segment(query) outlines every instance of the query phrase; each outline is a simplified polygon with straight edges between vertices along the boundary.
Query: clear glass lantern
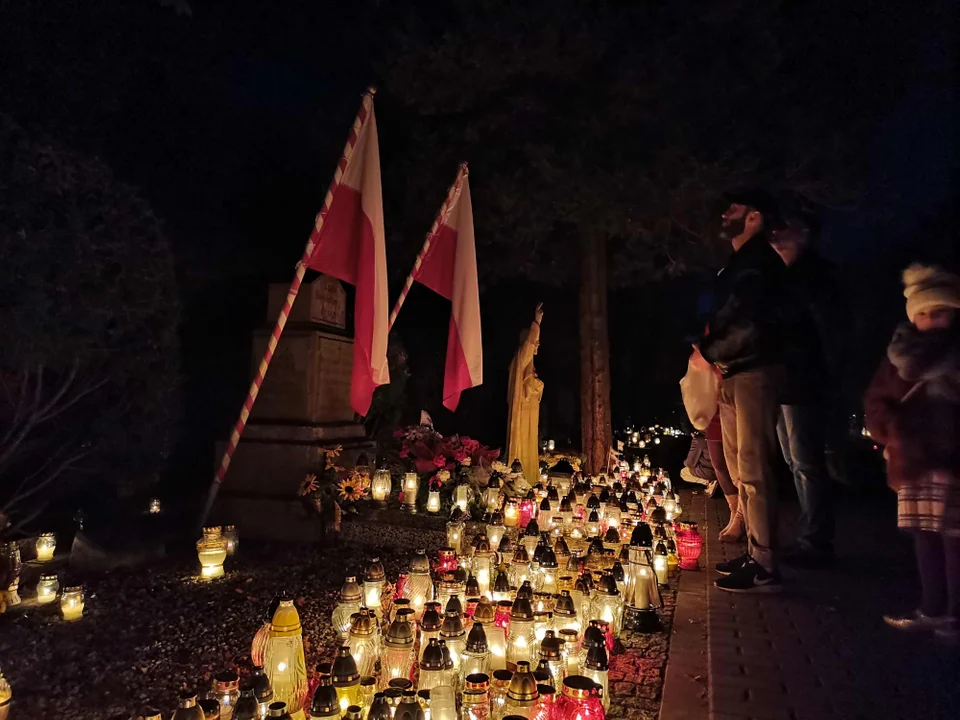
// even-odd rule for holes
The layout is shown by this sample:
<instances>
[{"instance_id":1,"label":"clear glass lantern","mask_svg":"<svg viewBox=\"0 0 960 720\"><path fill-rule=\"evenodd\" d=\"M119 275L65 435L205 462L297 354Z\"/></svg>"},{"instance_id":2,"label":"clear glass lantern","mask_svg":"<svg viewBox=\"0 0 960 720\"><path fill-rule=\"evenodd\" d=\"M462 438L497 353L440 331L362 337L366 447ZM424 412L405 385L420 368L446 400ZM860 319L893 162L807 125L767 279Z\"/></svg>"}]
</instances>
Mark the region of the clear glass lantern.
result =
<instances>
[{"instance_id":1,"label":"clear glass lantern","mask_svg":"<svg viewBox=\"0 0 960 720\"><path fill-rule=\"evenodd\" d=\"M536 679L531 669L531 664L527 661L519 661L507 690L503 713L503 717L512 716L522 717L532 720L538 703L539 696Z\"/></svg>"},{"instance_id":2,"label":"clear glass lantern","mask_svg":"<svg viewBox=\"0 0 960 720\"><path fill-rule=\"evenodd\" d=\"M563 629L556 632L561 642L561 652L565 667L565 676L580 674L579 656L580 639L579 634L571 629Z\"/></svg>"},{"instance_id":3,"label":"clear glass lantern","mask_svg":"<svg viewBox=\"0 0 960 720\"><path fill-rule=\"evenodd\" d=\"M423 614L420 621L420 641L421 653L429 644L430 640L435 639L439 639L439 633L443 620L441 603L433 601L427 603Z\"/></svg>"},{"instance_id":4,"label":"clear glass lantern","mask_svg":"<svg viewBox=\"0 0 960 720\"><path fill-rule=\"evenodd\" d=\"M461 679L465 680L469 675L487 673L489 669L489 661L490 653L483 623L475 622L468 634L464 651L462 657L460 669Z\"/></svg>"},{"instance_id":5,"label":"clear glass lantern","mask_svg":"<svg viewBox=\"0 0 960 720\"><path fill-rule=\"evenodd\" d=\"M371 482L371 496L374 501L381 505L386 505L392 489L392 477L389 469L382 464L375 472Z\"/></svg>"},{"instance_id":6,"label":"clear glass lantern","mask_svg":"<svg viewBox=\"0 0 960 720\"><path fill-rule=\"evenodd\" d=\"M203 536L196 544L199 561L201 565L201 578L207 580L219 578L224 575L223 564L227 554L227 541L223 538L221 527L203 528Z\"/></svg>"},{"instance_id":7,"label":"clear glass lantern","mask_svg":"<svg viewBox=\"0 0 960 720\"><path fill-rule=\"evenodd\" d=\"M540 593L544 593L552 595L557 594L558 590L557 585L558 581L559 565L553 549L547 546L542 555L536 579L536 590Z\"/></svg>"},{"instance_id":8,"label":"clear glass lantern","mask_svg":"<svg viewBox=\"0 0 960 720\"><path fill-rule=\"evenodd\" d=\"M81 619L84 608L84 595L82 587L78 586L72 586L64 589L60 602L61 612L64 620L70 622Z\"/></svg>"},{"instance_id":9,"label":"clear glass lantern","mask_svg":"<svg viewBox=\"0 0 960 720\"><path fill-rule=\"evenodd\" d=\"M420 620L427 602L434 600L434 588L429 559L424 549L418 549L410 563L409 571L402 592L402 596L410 600L411 607L414 611L416 619Z\"/></svg>"},{"instance_id":10,"label":"clear glass lantern","mask_svg":"<svg viewBox=\"0 0 960 720\"><path fill-rule=\"evenodd\" d=\"M508 574L511 586L515 588L521 587L524 582L530 579L531 571L529 561L529 556L526 549L523 545L518 545L513 557L509 566Z\"/></svg>"},{"instance_id":11,"label":"clear glass lantern","mask_svg":"<svg viewBox=\"0 0 960 720\"><path fill-rule=\"evenodd\" d=\"M223 526L222 535L226 542L226 547L227 555L231 556L235 553L239 546L239 533L234 525Z\"/></svg>"},{"instance_id":12,"label":"clear glass lantern","mask_svg":"<svg viewBox=\"0 0 960 720\"><path fill-rule=\"evenodd\" d=\"M517 598L512 606L507 637L507 661L515 664L522 661L530 663L535 661L536 638L536 631L533 611L529 602L524 598Z\"/></svg>"},{"instance_id":13,"label":"clear glass lantern","mask_svg":"<svg viewBox=\"0 0 960 720\"><path fill-rule=\"evenodd\" d=\"M654 551L653 566L656 576L658 584L664 586L668 584L668 560L666 547L663 542L658 542Z\"/></svg>"},{"instance_id":14,"label":"clear glass lantern","mask_svg":"<svg viewBox=\"0 0 960 720\"><path fill-rule=\"evenodd\" d=\"M474 613L474 622L482 624L487 646L489 652L488 663L490 671L506 668L506 633L504 628L496 623L496 611L493 604L482 598Z\"/></svg>"},{"instance_id":15,"label":"clear glass lantern","mask_svg":"<svg viewBox=\"0 0 960 720\"><path fill-rule=\"evenodd\" d=\"M36 541L36 548L37 560L41 562L46 562L53 559L56 546L56 537L55 533L44 533L39 536Z\"/></svg>"},{"instance_id":16,"label":"clear glass lantern","mask_svg":"<svg viewBox=\"0 0 960 720\"><path fill-rule=\"evenodd\" d=\"M347 576L340 592L340 601L334 609L332 616L332 624L335 631L338 635L338 639L341 643L345 642L350 628L352 616L360 611L363 599L362 591L354 576Z\"/></svg>"},{"instance_id":17,"label":"clear glass lantern","mask_svg":"<svg viewBox=\"0 0 960 720\"><path fill-rule=\"evenodd\" d=\"M498 548L506 530L503 520L502 514L498 512L494 512L489 523L486 527L486 533L491 548Z\"/></svg>"},{"instance_id":18,"label":"clear glass lantern","mask_svg":"<svg viewBox=\"0 0 960 720\"><path fill-rule=\"evenodd\" d=\"M373 557L365 569L363 587L363 604L375 614L379 618L382 614L382 603L381 599L385 586L385 574L384 569L379 557Z\"/></svg>"},{"instance_id":19,"label":"clear glass lantern","mask_svg":"<svg viewBox=\"0 0 960 720\"><path fill-rule=\"evenodd\" d=\"M565 629L573 630L578 636L582 631L582 625L576 605L570 591L566 590L562 590L556 601L553 613L554 623L553 628L558 631Z\"/></svg>"},{"instance_id":20,"label":"clear glass lantern","mask_svg":"<svg viewBox=\"0 0 960 720\"><path fill-rule=\"evenodd\" d=\"M384 639L383 648L380 658L381 667L380 682L380 690L385 689L391 680L399 678L409 679L411 675L415 656L415 636L413 627L407 622L401 619L393 621L389 627Z\"/></svg>"},{"instance_id":21,"label":"clear glass lantern","mask_svg":"<svg viewBox=\"0 0 960 720\"><path fill-rule=\"evenodd\" d=\"M537 669L546 671L550 674L551 680L548 684L555 688L562 687L562 682L566 675L566 666L562 651L563 643L553 630L547 630L544 637L540 642L538 654L539 660Z\"/></svg>"},{"instance_id":22,"label":"clear glass lantern","mask_svg":"<svg viewBox=\"0 0 960 720\"><path fill-rule=\"evenodd\" d=\"M231 670L221 670L214 674L212 691L209 696L219 702L220 720L230 720L234 715L236 706L240 698L239 675Z\"/></svg>"},{"instance_id":23,"label":"clear glass lantern","mask_svg":"<svg viewBox=\"0 0 960 720\"><path fill-rule=\"evenodd\" d=\"M507 692L513 676L511 671L505 669L493 670L490 686L489 699L490 705L490 716L491 720L503 720Z\"/></svg>"},{"instance_id":24,"label":"clear glass lantern","mask_svg":"<svg viewBox=\"0 0 960 720\"><path fill-rule=\"evenodd\" d=\"M348 635L347 644L361 676L373 675L380 648L380 641L378 624L376 619L367 608L361 608L359 612L353 617Z\"/></svg>"},{"instance_id":25,"label":"clear glass lantern","mask_svg":"<svg viewBox=\"0 0 960 720\"><path fill-rule=\"evenodd\" d=\"M516 498L510 497L505 500L503 511L503 520L505 527L509 528L518 527L520 515L519 503Z\"/></svg>"},{"instance_id":26,"label":"clear glass lantern","mask_svg":"<svg viewBox=\"0 0 960 720\"><path fill-rule=\"evenodd\" d=\"M492 477L489 482L483 493L483 503L487 511L492 513L499 510L501 498L501 483L498 477Z\"/></svg>"},{"instance_id":27,"label":"clear glass lantern","mask_svg":"<svg viewBox=\"0 0 960 720\"><path fill-rule=\"evenodd\" d=\"M339 702L341 713L345 714L348 707L352 705L361 705L363 700L360 682L361 676L358 671L356 663L350 653L349 647L343 646L339 650L332 666L332 683L335 689Z\"/></svg>"},{"instance_id":28,"label":"clear glass lantern","mask_svg":"<svg viewBox=\"0 0 960 720\"><path fill-rule=\"evenodd\" d=\"M435 514L440 512L441 508L440 490L429 490L428 495L426 509L428 513Z\"/></svg>"},{"instance_id":29,"label":"clear glass lantern","mask_svg":"<svg viewBox=\"0 0 960 720\"><path fill-rule=\"evenodd\" d=\"M42 574L36 587L36 595L38 604L43 605L55 602L59 588L58 576L54 574Z\"/></svg>"},{"instance_id":30,"label":"clear glass lantern","mask_svg":"<svg viewBox=\"0 0 960 720\"><path fill-rule=\"evenodd\" d=\"M419 486L419 476L414 472L407 472L404 476L402 488L403 496L403 510L415 514L417 511L416 505Z\"/></svg>"},{"instance_id":31,"label":"clear glass lantern","mask_svg":"<svg viewBox=\"0 0 960 720\"><path fill-rule=\"evenodd\" d=\"M552 505L548 499L544 498L540 503L539 510L537 517L538 523L541 529L548 532L552 530L554 525Z\"/></svg>"},{"instance_id":32,"label":"clear glass lantern","mask_svg":"<svg viewBox=\"0 0 960 720\"><path fill-rule=\"evenodd\" d=\"M446 526L447 540L447 545L453 549L459 555L461 552L465 524L460 521L451 521L447 522Z\"/></svg>"},{"instance_id":33,"label":"clear glass lantern","mask_svg":"<svg viewBox=\"0 0 960 720\"><path fill-rule=\"evenodd\" d=\"M342 712L337 694L332 681L330 665L322 665L319 669L323 668L327 672L321 672L312 698L309 716L310 720L333 720L341 717Z\"/></svg>"},{"instance_id":34,"label":"clear glass lantern","mask_svg":"<svg viewBox=\"0 0 960 720\"><path fill-rule=\"evenodd\" d=\"M490 709L490 677L487 672L466 675L464 681L464 690L462 696L459 720L491 720Z\"/></svg>"},{"instance_id":35,"label":"clear glass lantern","mask_svg":"<svg viewBox=\"0 0 960 720\"><path fill-rule=\"evenodd\" d=\"M273 692L273 701L285 703L294 713L300 710L307 691L307 679L300 618L292 600L282 599L271 623L271 629L265 650L264 671L270 682Z\"/></svg>"},{"instance_id":36,"label":"clear glass lantern","mask_svg":"<svg viewBox=\"0 0 960 720\"><path fill-rule=\"evenodd\" d=\"M601 701L605 711L609 711L609 686L608 671L609 669L606 648L603 644L593 644L588 651L584 665L583 674L595 683L601 688Z\"/></svg>"},{"instance_id":37,"label":"clear glass lantern","mask_svg":"<svg viewBox=\"0 0 960 720\"><path fill-rule=\"evenodd\" d=\"M462 512L466 513L469 504L472 497L472 489L468 482L461 481L454 487L453 500L455 506L459 507Z\"/></svg>"},{"instance_id":38,"label":"clear glass lantern","mask_svg":"<svg viewBox=\"0 0 960 720\"><path fill-rule=\"evenodd\" d=\"M423 649L419 667L419 678L418 691L430 690L447 682L449 677L445 667L443 652L437 638L431 638L429 642Z\"/></svg>"},{"instance_id":39,"label":"clear glass lantern","mask_svg":"<svg viewBox=\"0 0 960 720\"><path fill-rule=\"evenodd\" d=\"M461 614L455 611L447 611L439 632L439 639L445 643L450 655L454 677L459 676L463 655L466 649L466 631L462 623Z\"/></svg>"},{"instance_id":40,"label":"clear glass lantern","mask_svg":"<svg viewBox=\"0 0 960 720\"><path fill-rule=\"evenodd\" d=\"M619 637L622 625L623 605L623 599L619 592L613 575L609 572L605 572L593 596L591 604L591 619L600 619L610 624L615 637Z\"/></svg>"}]
</instances>

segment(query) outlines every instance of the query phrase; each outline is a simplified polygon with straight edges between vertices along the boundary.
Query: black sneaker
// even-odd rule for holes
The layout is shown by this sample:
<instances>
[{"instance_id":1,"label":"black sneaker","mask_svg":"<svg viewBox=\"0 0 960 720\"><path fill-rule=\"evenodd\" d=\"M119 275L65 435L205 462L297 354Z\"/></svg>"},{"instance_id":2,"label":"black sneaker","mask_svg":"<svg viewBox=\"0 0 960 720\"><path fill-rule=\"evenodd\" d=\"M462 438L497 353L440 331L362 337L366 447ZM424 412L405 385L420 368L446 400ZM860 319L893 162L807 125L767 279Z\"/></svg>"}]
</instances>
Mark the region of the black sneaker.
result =
<instances>
[{"instance_id":1,"label":"black sneaker","mask_svg":"<svg viewBox=\"0 0 960 720\"><path fill-rule=\"evenodd\" d=\"M750 557L748 553L743 553L743 554L731 560L721 562L716 564L716 571L723 575L729 575L739 570L743 567L750 561Z\"/></svg>"},{"instance_id":2,"label":"black sneaker","mask_svg":"<svg viewBox=\"0 0 960 720\"><path fill-rule=\"evenodd\" d=\"M778 593L782 591L782 582L779 572L769 572L754 560L750 559L743 566L726 577L721 578L715 581L715 586L721 590L734 593L760 593L767 594Z\"/></svg>"}]
</instances>

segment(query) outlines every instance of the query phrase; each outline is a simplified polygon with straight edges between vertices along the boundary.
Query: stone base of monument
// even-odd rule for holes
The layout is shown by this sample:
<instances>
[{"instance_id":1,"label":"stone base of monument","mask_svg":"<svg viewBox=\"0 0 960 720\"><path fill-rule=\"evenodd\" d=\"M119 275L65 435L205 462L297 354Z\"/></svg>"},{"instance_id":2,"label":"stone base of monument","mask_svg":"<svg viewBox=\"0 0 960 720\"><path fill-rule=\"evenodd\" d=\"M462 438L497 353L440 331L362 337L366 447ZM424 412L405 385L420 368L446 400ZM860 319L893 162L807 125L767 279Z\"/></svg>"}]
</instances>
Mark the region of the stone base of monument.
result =
<instances>
[{"instance_id":1,"label":"stone base of monument","mask_svg":"<svg viewBox=\"0 0 960 720\"><path fill-rule=\"evenodd\" d=\"M376 444L365 437L362 424L334 423L310 425L251 423L238 446L227 477L220 491L211 516L211 524L235 524L243 538L316 542L325 538L324 526L317 514L308 512L299 498L299 490L305 475L318 471L324 464L323 449L336 445L342 445L341 461L348 467L353 465L361 451L370 459L375 458ZM222 445L218 447L218 458L223 450Z\"/></svg>"}]
</instances>

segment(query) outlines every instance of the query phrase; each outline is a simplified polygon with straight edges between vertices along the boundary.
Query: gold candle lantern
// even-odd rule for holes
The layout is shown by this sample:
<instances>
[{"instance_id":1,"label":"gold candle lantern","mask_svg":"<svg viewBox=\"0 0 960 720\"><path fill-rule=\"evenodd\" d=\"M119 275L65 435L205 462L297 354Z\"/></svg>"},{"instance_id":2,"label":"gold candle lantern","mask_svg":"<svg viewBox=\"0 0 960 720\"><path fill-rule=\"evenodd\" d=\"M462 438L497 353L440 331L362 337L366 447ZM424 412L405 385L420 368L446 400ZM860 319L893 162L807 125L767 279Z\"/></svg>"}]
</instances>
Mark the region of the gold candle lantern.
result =
<instances>
[{"instance_id":1,"label":"gold candle lantern","mask_svg":"<svg viewBox=\"0 0 960 720\"><path fill-rule=\"evenodd\" d=\"M224 575L223 564L227 554L227 541L223 538L221 527L203 528L203 536L196 544L198 556L201 566L201 578L207 580L219 578Z\"/></svg>"}]
</instances>

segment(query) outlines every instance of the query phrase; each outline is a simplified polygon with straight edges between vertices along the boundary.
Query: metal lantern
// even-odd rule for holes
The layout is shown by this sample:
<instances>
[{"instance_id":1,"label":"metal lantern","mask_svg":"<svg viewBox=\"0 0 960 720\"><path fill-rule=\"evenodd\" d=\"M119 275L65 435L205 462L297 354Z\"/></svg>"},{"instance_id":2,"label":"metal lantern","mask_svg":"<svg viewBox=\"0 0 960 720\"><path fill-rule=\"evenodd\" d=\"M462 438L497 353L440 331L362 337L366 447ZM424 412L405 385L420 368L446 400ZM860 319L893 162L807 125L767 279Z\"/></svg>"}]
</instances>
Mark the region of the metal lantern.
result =
<instances>
[{"instance_id":1,"label":"metal lantern","mask_svg":"<svg viewBox=\"0 0 960 720\"><path fill-rule=\"evenodd\" d=\"M223 565L227 552L227 541L222 535L222 527L203 528L203 536L196 544L198 556L201 566L201 578L208 580L222 577L224 573Z\"/></svg>"},{"instance_id":2,"label":"metal lantern","mask_svg":"<svg viewBox=\"0 0 960 720\"><path fill-rule=\"evenodd\" d=\"M390 680L398 678L410 679L415 653L414 647L415 643L414 631L410 623L402 619L395 619L390 625L384 638L383 650L380 656L381 669L380 680L380 690L386 689Z\"/></svg>"},{"instance_id":3,"label":"metal lantern","mask_svg":"<svg viewBox=\"0 0 960 720\"><path fill-rule=\"evenodd\" d=\"M273 690L273 702L285 702L287 707L294 712L299 711L307 691L307 680L300 618L292 600L282 599L272 620L270 634L266 645L264 661L264 669Z\"/></svg>"},{"instance_id":4,"label":"metal lantern","mask_svg":"<svg viewBox=\"0 0 960 720\"><path fill-rule=\"evenodd\" d=\"M333 685L330 665L320 666L327 672L321 672L318 679L317 686L314 692L308 717L312 720L331 720L341 717L342 712L336 690Z\"/></svg>"},{"instance_id":5,"label":"metal lantern","mask_svg":"<svg viewBox=\"0 0 960 720\"><path fill-rule=\"evenodd\" d=\"M381 505L386 505L392 489L392 477L389 469L382 463L375 472L371 481L371 493L372 499Z\"/></svg>"},{"instance_id":6,"label":"metal lantern","mask_svg":"<svg viewBox=\"0 0 960 720\"><path fill-rule=\"evenodd\" d=\"M419 487L419 476L414 472L409 472L404 475L402 488L403 496L403 509L408 512L413 513L417 512L416 504Z\"/></svg>"},{"instance_id":7,"label":"metal lantern","mask_svg":"<svg viewBox=\"0 0 960 720\"><path fill-rule=\"evenodd\" d=\"M41 562L46 562L53 559L56 546L56 537L55 533L44 533L39 536L36 541L36 548L37 560Z\"/></svg>"}]
</instances>

